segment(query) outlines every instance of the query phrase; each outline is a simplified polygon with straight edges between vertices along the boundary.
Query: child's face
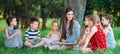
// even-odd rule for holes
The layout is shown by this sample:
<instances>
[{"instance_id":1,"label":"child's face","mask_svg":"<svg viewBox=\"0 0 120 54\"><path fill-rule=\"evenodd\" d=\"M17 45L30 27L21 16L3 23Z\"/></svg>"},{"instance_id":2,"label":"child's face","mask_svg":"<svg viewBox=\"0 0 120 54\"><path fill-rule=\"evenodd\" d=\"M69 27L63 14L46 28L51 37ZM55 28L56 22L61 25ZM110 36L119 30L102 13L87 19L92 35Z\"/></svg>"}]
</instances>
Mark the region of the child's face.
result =
<instances>
[{"instance_id":1,"label":"child's face","mask_svg":"<svg viewBox=\"0 0 120 54\"><path fill-rule=\"evenodd\" d=\"M89 25L89 21L86 17L84 23L87 27Z\"/></svg>"},{"instance_id":2,"label":"child's face","mask_svg":"<svg viewBox=\"0 0 120 54\"><path fill-rule=\"evenodd\" d=\"M93 25L93 22L87 18L85 18L84 24L86 25L84 26L89 26Z\"/></svg>"},{"instance_id":3,"label":"child's face","mask_svg":"<svg viewBox=\"0 0 120 54\"><path fill-rule=\"evenodd\" d=\"M12 22L10 24L14 26L18 25L17 24L17 22L16 18L13 18Z\"/></svg>"},{"instance_id":4,"label":"child's face","mask_svg":"<svg viewBox=\"0 0 120 54\"><path fill-rule=\"evenodd\" d=\"M55 23L55 21L52 25L52 29L55 31L59 30L58 29L58 23Z\"/></svg>"},{"instance_id":5,"label":"child's face","mask_svg":"<svg viewBox=\"0 0 120 54\"><path fill-rule=\"evenodd\" d=\"M108 20L103 17L102 18L102 24L104 25L108 25L109 24L109 20Z\"/></svg>"},{"instance_id":6,"label":"child's face","mask_svg":"<svg viewBox=\"0 0 120 54\"><path fill-rule=\"evenodd\" d=\"M73 16L73 11L69 11L66 15L67 20L70 21L72 20L74 15Z\"/></svg>"},{"instance_id":7,"label":"child's face","mask_svg":"<svg viewBox=\"0 0 120 54\"><path fill-rule=\"evenodd\" d=\"M32 29L38 29L38 27L39 23L36 21L30 24L30 25Z\"/></svg>"}]
</instances>

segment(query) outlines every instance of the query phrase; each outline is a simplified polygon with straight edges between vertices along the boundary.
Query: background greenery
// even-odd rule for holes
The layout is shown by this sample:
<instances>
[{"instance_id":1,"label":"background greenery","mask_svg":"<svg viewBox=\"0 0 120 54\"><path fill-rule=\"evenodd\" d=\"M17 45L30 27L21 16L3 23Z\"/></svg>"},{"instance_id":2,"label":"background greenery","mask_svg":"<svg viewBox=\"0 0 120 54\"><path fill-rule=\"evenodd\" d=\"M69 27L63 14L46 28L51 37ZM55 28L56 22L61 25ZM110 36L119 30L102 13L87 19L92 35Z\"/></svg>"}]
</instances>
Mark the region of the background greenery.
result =
<instances>
[{"instance_id":1,"label":"background greenery","mask_svg":"<svg viewBox=\"0 0 120 54\"><path fill-rule=\"evenodd\" d=\"M0 1L0 17L1 19L5 19L9 16L11 15L15 15L19 21L23 21L18 23L22 24L21 25L20 29L21 28L23 29L28 27L28 23L29 21L28 19L32 17L40 18L44 21L41 23L42 29L46 29L46 22L48 18L50 18L61 19L63 14L63 11L65 7L64 8L65 4L65 1L67 2L71 0L1 0ZM113 18L112 25L113 27L120 26L120 21L119 23L120 17L120 9L119 4L120 6L120 0L87 0L86 3L85 7L86 5L85 15L92 14L97 14L101 16L101 15L105 13L109 13L112 17Z\"/></svg>"}]
</instances>

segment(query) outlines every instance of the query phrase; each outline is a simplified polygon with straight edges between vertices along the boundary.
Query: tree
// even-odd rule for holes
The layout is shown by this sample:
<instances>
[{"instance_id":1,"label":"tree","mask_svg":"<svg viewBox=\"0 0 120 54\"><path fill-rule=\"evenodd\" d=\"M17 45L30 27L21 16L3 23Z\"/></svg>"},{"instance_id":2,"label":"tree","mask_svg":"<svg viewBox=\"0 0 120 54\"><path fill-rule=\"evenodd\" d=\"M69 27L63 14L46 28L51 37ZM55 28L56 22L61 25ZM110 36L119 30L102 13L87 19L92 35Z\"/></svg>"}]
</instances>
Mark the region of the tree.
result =
<instances>
[{"instance_id":1,"label":"tree","mask_svg":"<svg viewBox=\"0 0 120 54\"><path fill-rule=\"evenodd\" d=\"M41 0L41 4L40 2L41 6L41 16L43 21L42 24L42 28L43 30L46 29L46 22L48 17L54 17L54 18L59 16L60 18L60 14L63 4L63 0Z\"/></svg>"},{"instance_id":2,"label":"tree","mask_svg":"<svg viewBox=\"0 0 120 54\"><path fill-rule=\"evenodd\" d=\"M65 8L70 6L71 7L73 8L75 15L75 20L77 20L81 26L82 24L83 19L86 6L86 0L65 0Z\"/></svg>"}]
</instances>

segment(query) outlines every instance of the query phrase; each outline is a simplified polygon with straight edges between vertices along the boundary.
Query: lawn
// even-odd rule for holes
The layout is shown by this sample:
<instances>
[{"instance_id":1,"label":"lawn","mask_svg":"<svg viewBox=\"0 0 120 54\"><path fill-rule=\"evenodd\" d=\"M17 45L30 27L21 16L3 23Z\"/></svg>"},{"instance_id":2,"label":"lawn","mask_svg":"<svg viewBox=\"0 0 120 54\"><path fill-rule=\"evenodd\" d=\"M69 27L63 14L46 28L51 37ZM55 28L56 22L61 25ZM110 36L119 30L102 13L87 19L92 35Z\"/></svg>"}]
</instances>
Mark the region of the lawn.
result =
<instances>
[{"instance_id":1,"label":"lawn","mask_svg":"<svg viewBox=\"0 0 120 54\"><path fill-rule=\"evenodd\" d=\"M48 50L41 47L30 49L31 48L26 48L26 47L21 49L13 48L5 48L4 45L4 37L3 39L4 32L3 34L4 30L4 29L6 25L5 20L0 20L0 54L83 54L79 51L74 51L70 49L64 50ZM84 54L120 54L119 52L120 50L120 27L114 27L113 30L114 30L115 38L117 43L117 47L114 49L107 49L106 51L102 51L98 50L94 52L89 52ZM48 19L47 22L47 29L45 30L41 30L40 28L41 33L41 37L44 37L47 33L49 31L50 27L51 24L50 24L52 21L52 19ZM24 31L26 30L21 30L22 32L22 36L24 39Z\"/></svg>"}]
</instances>

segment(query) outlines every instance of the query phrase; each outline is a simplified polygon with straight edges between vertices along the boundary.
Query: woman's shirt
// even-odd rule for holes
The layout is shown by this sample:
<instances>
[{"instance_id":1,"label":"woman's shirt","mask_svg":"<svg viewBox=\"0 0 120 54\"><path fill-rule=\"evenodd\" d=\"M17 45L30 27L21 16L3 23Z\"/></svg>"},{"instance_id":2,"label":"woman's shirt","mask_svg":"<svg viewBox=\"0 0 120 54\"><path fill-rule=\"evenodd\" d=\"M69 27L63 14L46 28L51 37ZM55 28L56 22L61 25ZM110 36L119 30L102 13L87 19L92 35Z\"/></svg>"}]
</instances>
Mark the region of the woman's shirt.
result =
<instances>
[{"instance_id":1,"label":"woman's shirt","mask_svg":"<svg viewBox=\"0 0 120 54\"><path fill-rule=\"evenodd\" d=\"M68 28L68 24L66 24L66 42L69 43L73 43L76 39L80 37L80 27L79 23L75 20L74 19L73 24L72 35L70 35Z\"/></svg>"}]
</instances>

